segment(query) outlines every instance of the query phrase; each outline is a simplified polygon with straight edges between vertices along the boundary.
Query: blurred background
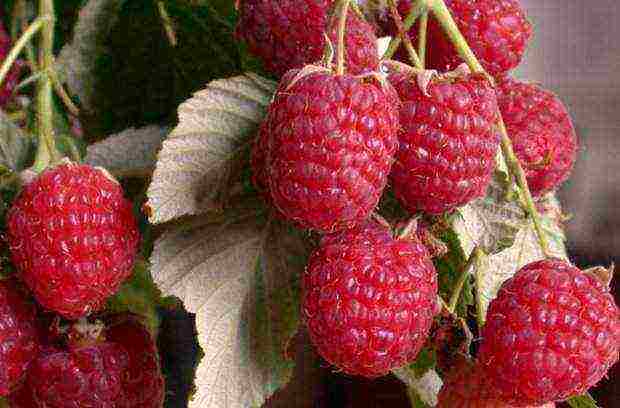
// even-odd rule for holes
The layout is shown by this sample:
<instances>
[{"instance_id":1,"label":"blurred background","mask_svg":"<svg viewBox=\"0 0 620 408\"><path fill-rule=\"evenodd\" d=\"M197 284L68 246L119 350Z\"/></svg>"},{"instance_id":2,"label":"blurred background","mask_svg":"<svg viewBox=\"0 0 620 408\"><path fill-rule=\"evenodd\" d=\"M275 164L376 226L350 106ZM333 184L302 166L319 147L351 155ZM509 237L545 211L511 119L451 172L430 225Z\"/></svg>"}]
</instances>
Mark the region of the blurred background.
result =
<instances>
[{"instance_id":1,"label":"blurred background","mask_svg":"<svg viewBox=\"0 0 620 408\"><path fill-rule=\"evenodd\" d=\"M565 184L560 193L565 212L573 217L566 223L570 258L580 267L596 264L608 265L616 260L616 254L620 254L620 184L620 8L615 0L522 0L535 29L534 38L523 63L515 73L517 78L537 82L557 93L571 112L580 140L579 158L571 180ZM298 363L296 375L290 386L275 395L268 407L388 407L392 408L409 407L405 389L397 379L388 377L374 381L365 381L334 374L317 359L302 332L298 338ZM616 365L611 375L615 381L605 381L592 392L602 408L620 407L620 365ZM616 299L620 299L620 286L616 278L615 289Z\"/></svg>"}]
</instances>

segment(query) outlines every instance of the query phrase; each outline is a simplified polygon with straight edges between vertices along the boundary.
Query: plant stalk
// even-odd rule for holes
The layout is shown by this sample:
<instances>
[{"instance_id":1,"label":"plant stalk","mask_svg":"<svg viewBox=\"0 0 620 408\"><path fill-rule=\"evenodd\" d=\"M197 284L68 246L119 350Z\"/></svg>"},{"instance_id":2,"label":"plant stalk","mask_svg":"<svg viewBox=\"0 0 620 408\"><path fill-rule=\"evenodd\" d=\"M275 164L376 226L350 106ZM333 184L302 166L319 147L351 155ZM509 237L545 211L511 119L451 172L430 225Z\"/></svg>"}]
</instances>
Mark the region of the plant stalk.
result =
<instances>
[{"instance_id":1,"label":"plant stalk","mask_svg":"<svg viewBox=\"0 0 620 408\"><path fill-rule=\"evenodd\" d=\"M482 258L484 254L480 248L476 246L471 253L465 266L462 270L453 292L450 299L447 307L449 312L452 314L456 314L456 308L462 292L462 290L467 279L472 273L472 271L476 271L480 269L481 263Z\"/></svg>"},{"instance_id":2,"label":"plant stalk","mask_svg":"<svg viewBox=\"0 0 620 408\"><path fill-rule=\"evenodd\" d=\"M350 0L342 0L341 3L339 19L338 26L338 39L337 56L336 75L343 75L345 71L345 44L346 22L349 8L350 4Z\"/></svg>"},{"instance_id":3,"label":"plant stalk","mask_svg":"<svg viewBox=\"0 0 620 408\"><path fill-rule=\"evenodd\" d=\"M443 0L429 0L431 11L444 30L445 33L449 38L455 47L458 53L469 66L472 71L486 74L486 72L469 46L465 38L461 33L448 8Z\"/></svg>"},{"instance_id":4,"label":"plant stalk","mask_svg":"<svg viewBox=\"0 0 620 408\"><path fill-rule=\"evenodd\" d=\"M426 46L427 40L428 20L429 16L428 11L424 11L420 18L419 26L418 41L418 55L420 59L423 68L424 70L426 59Z\"/></svg>"},{"instance_id":5,"label":"plant stalk","mask_svg":"<svg viewBox=\"0 0 620 408\"><path fill-rule=\"evenodd\" d=\"M53 87L51 78L48 71L53 69L54 59L53 52L54 30L54 5L53 0L39 0L39 16L49 16L42 29L39 50L39 67L44 74L39 78L36 95L37 105L37 119L39 142L33 170L37 172L43 171L49 164L54 163L60 160L60 154L56 148L54 139L53 116Z\"/></svg>"},{"instance_id":6,"label":"plant stalk","mask_svg":"<svg viewBox=\"0 0 620 408\"><path fill-rule=\"evenodd\" d=\"M407 52L412 63L416 68L423 69L423 64L416 52L407 33L408 30L405 29L404 25L397 8L396 0L388 0L389 5L391 14L397 28L398 36L404 44Z\"/></svg>"},{"instance_id":7,"label":"plant stalk","mask_svg":"<svg viewBox=\"0 0 620 408\"><path fill-rule=\"evenodd\" d=\"M418 0L412 8L407 16L403 22L403 27L405 32L409 31L416 21L424 12L428 10L427 3L428 0ZM382 59L390 59L394 54L399 47L402 40L400 36L395 36L391 40L387 50L382 57Z\"/></svg>"},{"instance_id":8,"label":"plant stalk","mask_svg":"<svg viewBox=\"0 0 620 408\"><path fill-rule=\"evenodd\" d=\"M48 16L40 16L29 26L12 48L0 67L0 86L1 86L6 77L17 58L32 38L44 25L48 21L52 19Z\"/></svg>"},{"instance_id":9,"label":"plant stalk","mask_svg":"<svg viewBox=\"0 0 620 408\"><path fill-rule=\"evenodd\" d=\"M501 147L504 159L509 171L515 179L523 194L525 201L525 208L527 212L532 219L541 249L545 257L550 257L549 243L545 232L542 226L540 215L537 209L527 183L526 175L516 156L502 118L500 115L499 124L499 128L501 136Z\"/></svg>"},{"instance_id":10,"label":"plant stalk","mask_svg":"<svg viewBox=\"0 0 620 408\"><path fill-rule=\"evenodd\" d=\"M537 210L527 183L525 173L518 160L515 154L500 112L498 112L499 116L499 121L498 126L500 131L502 152L509 172L523 192L525 199L525 209L529 216L532 218L540 246L546 258L550 256L548 241L541 224L540 215ZM448 8L443 0L428 0L430 5L430 10L441 25L455 47L457 51L473 72L485 74L493 83L492 77L485 71L458 28Z\"/></svg>"}]
</instances>

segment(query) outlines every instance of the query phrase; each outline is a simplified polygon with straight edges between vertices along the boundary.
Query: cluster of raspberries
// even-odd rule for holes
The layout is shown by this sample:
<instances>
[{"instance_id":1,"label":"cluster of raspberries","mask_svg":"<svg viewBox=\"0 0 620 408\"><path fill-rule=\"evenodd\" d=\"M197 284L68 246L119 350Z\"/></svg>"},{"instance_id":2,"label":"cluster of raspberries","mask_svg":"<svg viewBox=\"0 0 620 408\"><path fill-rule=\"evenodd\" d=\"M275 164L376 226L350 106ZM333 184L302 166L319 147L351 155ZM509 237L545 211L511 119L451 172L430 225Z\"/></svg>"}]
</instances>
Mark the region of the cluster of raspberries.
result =
<instances>
[{"instance_id":1,"label":"cluster of raspberries","mask_svg":"<svg viewBox=\"0 0 620 408\"><path fill-rule=\"evenodd\" d=\"M65 163L47 169L23 187L7 214L7 238L12 261L17 270L16 277L0 280L0 396L7 396L12 408L108 407L113 408L163 408L165 386L155 340L140 317L128 314L102 317L103 321L86 325L86 317L103 308L107 299L118 291L121 284L131 275L140 239L131 202L124 198L122 187L103 170L86 165ZM61 330L57 327L62 318L66 319Z\"/></svg>"},{"instance_id":2,"label":"cluster of raspberries","mask_svg":"<svg viewBox=\"0 0 620 408\"><path fill-rule=\"evenodd\" d=\"M253 182L277 217L322 235L304 273L302 314L311 338L321 356L346 374L378 377L413 360L429 337L429 330L438 311L437 274L429 252L415 233L395 233L386 221L373 214L387 186L409 214L443 215L484 196L491 180L500 141L497 124L501 114L535 199L555 190L566 180L576 159L577 141L572 122L562 102L552 93L536 85L520 82L507 75L520 61L533 31L518 0L445 0L457 24L489 76L470 72L459 67L462 61L432 15L428 27L428 66L439 73L420 72L400 63L382 63L376 56L376 32L394 30L395 25L385 21L378 27L369 26L355 10L349 10L344 40L345 73L334 70L332 64L318 63L328 40L338 47L330 0L243 0L238 3L240 16L237 32L280 83L254 141L251 160ZM477 361L461 365L448 378L439 398L440 407L547 407L587 390L601 379L617 360L620 343L620 313L609 290L608 283L588 271L581 271L564 260L548 259L525 265L505 284L490 305ZM405 16L411 8L412 1L400 1L397 9ZM415 43L419 28L414 26L408 34Z\"/></svg>"}]
</instances>

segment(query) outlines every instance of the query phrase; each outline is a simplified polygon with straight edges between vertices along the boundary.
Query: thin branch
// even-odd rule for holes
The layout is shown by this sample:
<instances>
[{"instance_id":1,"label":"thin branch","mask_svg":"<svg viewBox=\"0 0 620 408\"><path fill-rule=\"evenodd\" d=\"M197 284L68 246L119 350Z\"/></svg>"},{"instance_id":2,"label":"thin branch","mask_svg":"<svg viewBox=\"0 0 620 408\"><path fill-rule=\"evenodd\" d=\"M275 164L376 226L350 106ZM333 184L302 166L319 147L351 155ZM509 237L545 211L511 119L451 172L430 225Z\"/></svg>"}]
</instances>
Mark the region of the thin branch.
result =
<instances>
[{"instance_id":1,"label":"thin branch","mask_svg":"<svg viewBox=\"0 0 620 408\"><path fill-rule=\"evenodd\" d=\"M403 23L403 27L405 31L409 31L416 21L424 12L428 10L426 0L418 0L405 19ZM390 59L394 54L399 47L402 40L399 35L392 38L392 39L386 51L382 57L382 59Z\"/></svg>"},{"instance_id":2,"label":"thin branch","mask_svg":"<svg viewBox=\"0 0 620 408\"><path fill-rule=\"evenodd\" d=\"M349 8L350 4L350 0L342 0L338 25L338 35L337 56L337 60L336 71L337 75L343 75L345 70L345 42L346 22Z\"/></svg>"},{"instance_id":3,"label":"thin branch","mask_svg":"<svg viewBox=\"0 0 620 408\"><path fill-rule=\"evenodd\" d=\"M15 44L3 62L0 68L0 86L1 86L6 77L17 58L26 45L39 30L43 27L45 23L51 20L51 16L40 16L26 30Z\"/></svg>"},{"instance_id":4,"label":"thin branch","mask_svg":"<svg viewBox=\"0 0 620 408\"><path fill-rule=\"evenodd\" d=\"M423 65L412 44L408 34L404 26L396 5L396 0L388 0L389 5L391 14L398 31L398 37L404 42L405 48L407 52L412 63L416 68L423 69Z\"/></svg>"}]
</instances>

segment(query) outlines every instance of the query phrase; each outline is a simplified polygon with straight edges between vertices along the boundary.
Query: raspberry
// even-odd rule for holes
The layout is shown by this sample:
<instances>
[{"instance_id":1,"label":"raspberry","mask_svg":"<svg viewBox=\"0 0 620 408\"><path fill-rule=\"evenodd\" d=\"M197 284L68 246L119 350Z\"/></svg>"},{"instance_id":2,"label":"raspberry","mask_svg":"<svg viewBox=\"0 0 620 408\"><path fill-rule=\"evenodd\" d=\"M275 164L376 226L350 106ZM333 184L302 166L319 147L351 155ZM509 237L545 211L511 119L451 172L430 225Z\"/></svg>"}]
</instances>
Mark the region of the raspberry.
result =
<instances>
[{"instance_id":1,"label":"raspberry","mask_svg":"<svg viewBox=\"0 0 620 408\"><path fill-rule=\"evenodd\" d=\"M380 376L413 360L425 342L435 313L437 294L437 275L425 247L416 241L393 238L389 229L373 221L368 221L358 227L323 238L318 249L312 254L304 276L303 315L313 343L322 357L345 373L370 377Z\"/></svg>"},{"instance_id":2,"label":"raspberry","mask_svg":"<svg viewBox=\"0 0 620 408\"><path fill-rule=\"evenodd\" d=\"M499 106L516 154L526 173L529 188L534 196L539 196L555 189L568 178L576 159L577 139L570 116L561 101L553 93L533 84L526 84L510 78L506 78L499 82L497 89Z\"/></svg>"},{"instance_id":3,"label":"raspberry","mask_svg":"<svg viewBox=\"0 0 620 408\"><path fill-rule=\"evenodd\" d=\"M38 352L40 346L36 321L36 309L34 304L28 300L14 280L0 280L0 396L6 396L20 383L29 364Z\"/></svg>"},{"instance_id":4,"label":"raspberry","mask_svg":"<svg viewBox=\"0 0 620 408\"><path fill-rule=\"evenodd\" d=\"M279 76L294 68L301 68L305 65L321 60L325 46L324 32L329 31L330 39L335 48L337 43L336 24L327 29L328 16L334 0L241 0L239 10L240 16L237 28L237 35L248 43L250 51L261 58L267 70ZM379 62L374 29L355 12L350 10L347 20L345 43L346 65L349 72L356 74L376 70Z\"/></svg>"},{"instance_id":5,"label":"raspberry","mask_svg":"<svg viewBox=\"0 0 620 408\"><path fill-rule=\"evenodd\" d=\"M8 238L12 259L26 284L32 290L37 301L45 307L71 319L79 318L99 309L110 295L114 294L123 280L130 276L139 241L139 235L131 203L124 198L121 186L106 176L103 171L86 165L64 164L45 171L33 181L26 185L14 202L8 214Z\"/></svg>"},{"instance_id":6,"label":"raspberry","mask_svg":"<svg viewBox=\"0 0 620 408\"><path fill-rule=\"evenodd\" d=\"M487 381L480 369L467 361L460 363L453 368L445 380L442 388L438 396L438 403L437 408L513 408L514 406L492 398L489 392ZM538 406L529 405L524 408L552 408L556 406L553 402Z\"/></svg>"},{"instance_id":7,"label":"raspberry","mask_svg":"<svg viewBox=\"0 0 620 408\"><path fill-rule=\"evenodd\" d=\"M0 107L4 107L13 95L13 91L18 84L23 65L23 61L17 60L7 75L0 88ZM12 47L10 35L6 31L1 21L0 22L0 63L4 61L6 57L9 53Z\"/></svg>"},{"instance_id":8,"label":"raspberry","mask_svg":"<svg viewBox=\"0 0 620 408\"><path fill-rule=\"evenodd\" d=\"M542 404L547 402L563 400L571 396L581 394L600 380L617 360L620 344L620 313L608 288L597 277L587 274L559 259L552 259L531 263L519 270L515 276L503 284L497 297L491 302L483 331L480 352L480 362L498 397L506 402L517 406Z\"/></svg>"},{"instance_id":9,"label":"raspberry","mask_svg":"<svg viewBox=\"0 0 620 408\"><path fill-rule=\"evenodd\" d=\"M413 213L420 210L430 214L439 214L465 204L476 198L483 196L490 182L495 163L494 159L499 145L499 136L495 129L497 106L494 90L482 76L475 74L433 78L425 91L417 84L415 76L402 73L394 73L388 78L399 94L403 104L400 110L400 121L403 128L399 135L400 146L391 175L395 195L407 210Z\"/></svg>"},{"instance_id":10,"label":"raspberry","mask_svg":"<svg viewBox=\"0 0 620 408\"><path fill-rule=\"evenodd\" d=\"M444 0L458 27L482 65L491 75L498 76L516 67L520 62L525 51L532 34L532 27L526 18L524 11L519 0ZM456 68L463 62L449 40L444 34L440 25L434 18L430 18L428 26L428 53L427 68L448 71ZM406 16L411 8L412 0L400 0L399 5L399 11L401 15ZM418 27L414 26L408 33L415 45L417 41ZM400 50L398 58L403 59L407 55ZM396 32L393 27L391 31Z\"/></svg>"},{"instance_id":11,"label":"raspberry","mask_svg":"<svg viewBox=\"0 0 620 408\"><path fill-rule=\"evenodd\" d=\"M35 407L58 408L116 408L115 404L121 392L121 377L128 364L128 354L122 347L109 343L101 343L96 345L81 347L64 351L57 349L48 349L30 366L26 386L17 396L16 400L26 402L30 400L36 403Z\"/></svg>"},{"instance_id":12,"label":"raspberry","mask_svg":"<svg viewBox=\"0 0 620 408\"><path fill-rule=\"evenodd\" d=\"M104 333L107 341L121 345L129 354L128 368L122 377L122 391L115 408L162 408L164 400L165 385L159 362L159 356L155 342L150 332L146 329L137 316L131 315L115 316L108 325Z\"/></svg>"},{"instance_id":13,"label":"raspberry","mask_svg":"<svg viewBox=\"0 0 620 408\"><path fill-rule=\"evenodd\" d=\"M320 70L289 71L283 79L270 107L264 125L268 140L267 163L269 189L273 203L282 215L299 226L323 232L333 232L351 227L367 218L376 206L386 185L397 144L398 117L397 112L397 97L391 86L374 75L364 76L336 75Z\"/></svg>"}]
</instances>

